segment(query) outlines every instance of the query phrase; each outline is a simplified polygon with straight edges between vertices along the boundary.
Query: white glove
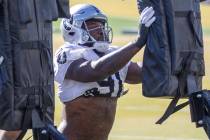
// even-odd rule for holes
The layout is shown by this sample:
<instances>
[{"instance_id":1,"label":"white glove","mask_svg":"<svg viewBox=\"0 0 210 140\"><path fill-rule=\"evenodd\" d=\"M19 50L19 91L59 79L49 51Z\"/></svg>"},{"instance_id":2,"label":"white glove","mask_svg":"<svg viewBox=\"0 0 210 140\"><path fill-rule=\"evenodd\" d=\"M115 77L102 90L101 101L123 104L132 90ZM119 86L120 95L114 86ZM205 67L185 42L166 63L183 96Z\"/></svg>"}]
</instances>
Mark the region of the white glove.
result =
<instances>
[{"instance_id":1,"label":"white glove","mask_svg":"<svg viewBox=\"0 0 210 140\"><path fill-rule=\"evenodd\" d=\"M140 23L143 25L145 25L145 27L150 27L152 24L156 19L156 17L154 15L155 11L154 11L153 7L147 7L141 12L140 19Z\"/></svg>"},{"instance_id":2,"label":"white glove","mask_svg":"<svg viewBox=\"0 0 210 140\"><path fill-rule=\"evenodd\" d=\"M138 35L139 34L137 39L134 44L139 48L141 49L146 43L147 39L147 35L148 35L149 28L156 19L155 15L154 17L155 12L153 8L154 7L147 7L141 12L140 19L140 27L139 31Z\"/></svg>"},{"instance_id":3,"label":"white glove","mask_svg":"<svg viewBox=\"0 0 210 140\"><path fill-rule=\"evenodd\" d=\"M2 56L0 56L0 65L3 63L4 59L4 57Z\"/></svg>"}]
</instances>

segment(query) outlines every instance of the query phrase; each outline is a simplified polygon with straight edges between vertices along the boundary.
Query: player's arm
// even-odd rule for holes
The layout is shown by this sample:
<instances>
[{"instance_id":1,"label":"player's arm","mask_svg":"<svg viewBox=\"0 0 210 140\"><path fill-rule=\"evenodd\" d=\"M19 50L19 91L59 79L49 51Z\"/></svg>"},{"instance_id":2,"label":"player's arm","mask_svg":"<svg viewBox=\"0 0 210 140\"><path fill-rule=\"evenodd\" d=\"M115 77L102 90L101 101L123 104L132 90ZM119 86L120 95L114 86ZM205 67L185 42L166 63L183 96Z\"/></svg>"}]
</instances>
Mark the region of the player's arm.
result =
<instances>
[{"instance_id":1,"label":"player's arm","mask_svg":"<svg viewBox=\"0 0 210 140\"><path fill-rule=\"evenodd\" d=\"M65 78L83 82L91 82L105 79L106 77L111 75L117 72L118 71L128 63L131 59L145 44L147 39L147 35L148 29L155 20L153 8L149 8L147 7L142 13L141 19L142 26L140 32L140 36L138 36L136 40L115 51L104 56L95 61L88 61L84 59L80 59L75 61L72 63L67 71Z\"/></svg>"},{"instance_id":2,"label":"player's arm","mask_svg":"<svg viewBox=\"0 0 210 140\"><path fill-rule=\"evenodd\" d=\"M130 60L130 59L142 48L133 43L131 43L113 52L102 57L95 61L88 61L84 59L79 59L71 63L71 64L69 67L65 76L66 79L69 79L84 82L91 82L105 79L107 77L117 72L118 71L127 64Z\"/></svg>"},{"instance_id":3,"label":"player's arm","mask_svg":"<svg viewBox=\"0 0 210 140\"><path fill-rule=\"evenodd\" d=\"M140 62L137 63L131 62L128 68L127 74L126 77L125 82L131 84L138 84L142 82L142 63Z\"/></svg>"}]
</instances>

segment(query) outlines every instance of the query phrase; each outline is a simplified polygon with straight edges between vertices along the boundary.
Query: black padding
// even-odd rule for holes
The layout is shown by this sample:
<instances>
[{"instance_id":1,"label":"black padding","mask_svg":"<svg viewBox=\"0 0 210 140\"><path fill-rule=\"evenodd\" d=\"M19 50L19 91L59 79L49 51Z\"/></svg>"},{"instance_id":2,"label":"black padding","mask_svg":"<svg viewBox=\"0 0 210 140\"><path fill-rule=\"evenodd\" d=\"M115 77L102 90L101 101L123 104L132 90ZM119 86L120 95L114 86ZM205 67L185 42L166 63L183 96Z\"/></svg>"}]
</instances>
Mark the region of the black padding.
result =
<instances>
[{"instance_id":1,"label":"black padding","mask_svg":"<svg viewBox=\"0 0 210 140\"><path fill-rule=\"evenodd\" d=\"M53 124L54 116L54 78L53 65L52 28L52 21L56 20L60 17L67 17L69 14L69 7L68 0L0 0L0 59L1 61L0 66L0 129L9 130L18 130L20 129L25 130L29 128L36 128L43 127L45 122Z\"/></svg>"},{"instance_id":2,"label":"black padding","mask_svg":"<svg viewBox=\"0 0 210 140\"><path fill-rule=\"evenodd\" d=\"M200 10L200 1L190 0L144 0L138 1L139 5L140 11L149 6L153 6L155 12L156 20L149 29L147 41L146 46L144 53L143 66L143 81L142 79L143 95L149 97L171 98L175 97L179 87L181 96L180 98L188 96L187 77L188 74L195 76L196 83L198 88L197 90L201 90L202 86L202 78L205 74L203 51L203 41L201 21ZM182 84L178 83L182 82Z\"/></svg>"}]
</instances>

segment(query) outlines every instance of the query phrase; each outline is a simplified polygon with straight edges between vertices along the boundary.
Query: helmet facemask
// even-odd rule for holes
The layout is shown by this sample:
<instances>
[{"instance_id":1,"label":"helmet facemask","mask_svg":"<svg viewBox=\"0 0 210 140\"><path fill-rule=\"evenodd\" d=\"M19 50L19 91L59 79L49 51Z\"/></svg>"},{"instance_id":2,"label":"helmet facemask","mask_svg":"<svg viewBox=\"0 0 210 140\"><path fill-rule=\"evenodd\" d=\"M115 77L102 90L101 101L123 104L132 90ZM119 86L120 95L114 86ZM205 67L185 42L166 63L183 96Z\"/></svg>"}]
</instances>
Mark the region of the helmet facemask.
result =
<instances>
[{"instance_id":1,"label":"helmet facemask","mask_svg":"<svg viewBox=\"0 0 210 140\"><path fill-rule=\"evenodd\" d=\"M84 21L84 23L82 27L85 31L84 31L86 35L85 39L87 39L83 45L85 45L89 44L89 46L93 49L95 49L99 51L100 52L104 52L108 50L109 45L112 41L113 33L112 34L112 29L105 20L93 19L89 19L91 20Z\"/></svg>"}]
</instances>

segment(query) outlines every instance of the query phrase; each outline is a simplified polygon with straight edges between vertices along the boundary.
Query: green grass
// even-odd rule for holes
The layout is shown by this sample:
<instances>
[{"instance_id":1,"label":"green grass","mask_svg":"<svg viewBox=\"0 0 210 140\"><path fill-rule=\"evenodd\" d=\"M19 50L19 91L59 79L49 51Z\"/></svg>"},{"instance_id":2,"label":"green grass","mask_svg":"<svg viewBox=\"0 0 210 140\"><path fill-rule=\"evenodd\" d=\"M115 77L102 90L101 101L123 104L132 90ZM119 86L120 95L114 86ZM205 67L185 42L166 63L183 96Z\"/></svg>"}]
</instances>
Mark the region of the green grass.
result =
<instances>
[{"instance_id":1,"label":"green grass","mask_svg":"<svg viewBox=\"0 0 210 140\"><path fill-rule=\"evenodd\" d=\"M135 20L129 19L118 17L112 17L110 18L109 19L109 23L110 25L113 29L114 35L118 35L123 33L121 32L126 29L130 29L134 30L133 29L135 30L136 29L137 31L138 27L138 22Z\"/></svg>"},{"instance_id":2,"label":"green grass","mask_svg":"<svg viewBox=\"0 0 210 140\"><path fill-rule=\"evenodd\" d=\"M210 28L203 28L204 35L206 35L210 36Z\"/></svg>"},{"instance_id":3,"label":"green grass","mask_svg":"<svg viewBox=\"0 0 210 140\"><path fill-rule=\"evenodd\" d=\"M160 140L167 140L171 139L178 140L196 139L203 140L207 139L202 129L196 129L194 125L190 121L190 115L188 107L177 113L171 116L164 124L160 125L155 125L155 121L160 118L169 102L168 100L164 99L159 100L155 99L151 99L142 97L140 89L141 89L141 85L137 85L133 86L129 86L130 90L130 94L127 95L119 100L118 105L116 120L115 124L113 128L110 136L110 140L151 140L155 139Z\"/></svg>"}]
</instances>

